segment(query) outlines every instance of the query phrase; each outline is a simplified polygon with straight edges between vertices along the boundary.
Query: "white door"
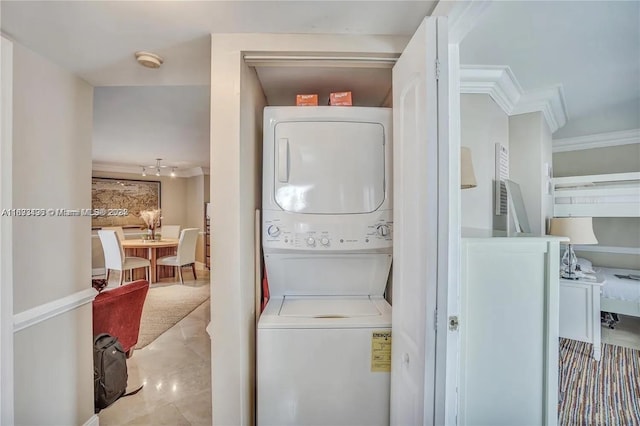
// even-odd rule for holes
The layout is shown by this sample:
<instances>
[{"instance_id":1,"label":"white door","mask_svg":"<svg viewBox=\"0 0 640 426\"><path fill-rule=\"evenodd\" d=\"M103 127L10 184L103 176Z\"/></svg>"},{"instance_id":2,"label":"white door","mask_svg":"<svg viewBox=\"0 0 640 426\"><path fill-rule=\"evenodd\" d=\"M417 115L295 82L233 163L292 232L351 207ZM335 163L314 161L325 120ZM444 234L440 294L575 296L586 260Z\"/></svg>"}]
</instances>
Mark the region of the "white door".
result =
<instances>
[{"instance_id":1,"label":"white door","mask_svg":"<svg viewBox=\"0 0 640 426\"><path fill-rule=\"evenodd\" d=\"M381 206L385 198L385 133L383 125L379 123L322 121L295 122L278 122L275 127L275 165L276 175L274 192L276 203L284 210L290 212L316 214L356 214L373 212Z\"/></svg>"},{"instance_id":2,"label":"white door","mask_svg":"<svg viewBox=\"0 0 640 426\"><path fill-rule=\"evenodd\" d=\"M0 223L0 424L13 424L14 420L13 369L13 340L14 336L13 323L13 284L12 265L13 259L11 249L12 241L12 220L10 216L0 216ZM12 171L12 118L13 72L13 43L0 35L0 155L0 169L2 173L0 177L0 209L11 209L12 183L11 179Z\"/></svg>"},{"instance_id":3,"label":"white door","mask_svg":"<svg viewBox=\"0 0 640 426\"><path fill-rule=\"evenodd\" d=\"M448 118L447 91L447 37L445 18L427 17L418 29L393 68L394 204L393 327L391 386L391 425L433 425L444 411L444 403L439 396L437 405L435 396L445 394L444 362L436 363L436 354L439 361L446 358L445 345L436 343L446 342L446 321L439 321L436 331L437 308L439 303L446 311L448 212L443 198L448 191L447 122Z\"/></svg>"}]
</instances>

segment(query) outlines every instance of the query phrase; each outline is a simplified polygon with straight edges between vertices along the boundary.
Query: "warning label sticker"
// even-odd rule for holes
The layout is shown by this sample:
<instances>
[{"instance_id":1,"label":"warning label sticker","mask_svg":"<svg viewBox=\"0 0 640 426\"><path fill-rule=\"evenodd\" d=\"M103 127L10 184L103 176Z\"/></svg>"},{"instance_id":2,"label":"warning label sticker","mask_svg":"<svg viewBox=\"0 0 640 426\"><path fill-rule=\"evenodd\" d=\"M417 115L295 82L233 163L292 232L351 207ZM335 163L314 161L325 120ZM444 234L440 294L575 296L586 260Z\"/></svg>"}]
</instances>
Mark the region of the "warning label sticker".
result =
<instances>
[{"instance_id":1,"label":"warning label sticker","mask_svg":"<svg viewBox=\"0 0 640 426\"><path fill-rule=\"evenodd\" d=\"M372 331L371 350L371 372L390 372L391 366L391 344L392 342L390 330Z\"/></svg>"}]
</instances>

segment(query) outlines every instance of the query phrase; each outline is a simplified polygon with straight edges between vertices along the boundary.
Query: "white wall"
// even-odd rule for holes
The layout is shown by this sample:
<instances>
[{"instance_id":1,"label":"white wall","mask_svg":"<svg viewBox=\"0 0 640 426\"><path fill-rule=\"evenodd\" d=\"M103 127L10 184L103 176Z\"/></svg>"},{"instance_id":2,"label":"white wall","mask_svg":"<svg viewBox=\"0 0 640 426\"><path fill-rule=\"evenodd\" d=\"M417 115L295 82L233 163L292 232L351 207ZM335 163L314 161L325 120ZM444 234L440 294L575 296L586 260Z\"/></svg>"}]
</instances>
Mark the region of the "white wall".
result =
<instances>
[{"instance_id":1,"label":"white wall","mask_svg":"<svg viewBox=\"0 0 640 426\"><path fill-rule=\"evenodd\" d=\"M90 208L91 158L92 86L18 44L14 44L13 163L13 208ZM14 347L15 401L15 424L64 425L82 424L93 416L93 377L91 311L90 305L86 304L16 332ZM90 217L23 217L13 219L14 314L18 317L28 314L34 309L66 297L77 298L90 288L91 265L90 248Z\"/></svg>"},{"instance_id":2,"label":"white wall","mask_svg":"<svg viewBox=\"0 0 640 426\"><path fill-rule=\"evenodd\" d=\"M259 94L255 91L257 83L242 63L242 52L364 52L375 54L398 54L407 42L405 37L260 34L213 34L212 38L211 95L211 172L212 231L214 242L212 246L211 297L212 381L213 425L250 424L253 418L254 372L254 287L255 268L253 216L260 199L259 142L254 139L259 132L260 114L250 112L259 109Z\"/></svg>"},{"instance_id":3,"label":"white wall","mask_svg":"<svg viewBox=\"0 0 640 426\"><path fill-rule=\"evenodd\" d=\"M551 132L542 113L538 112L510 116L509 121L510 159L510 178L520 186L530 227L533 234L542 235L546 234L546 219L553 216L553 205L552 194L548 191L549 179L545 175L545 164L551 165L552 161L551 146Z\"/></svg>"},{"instance_id":4,"label":"white wall","mask_svg":"<svg viewBox=\"0 0 640 426\"><path fill-rule=\"evenodd\" d=\"M489 95L481 94L464 94L460 95L461 146L470 147L477 185L478 187L461 191L461 223L462 227L506 230L506 216L495 216L494 186L495 176L495 144L499 143L509 149L509 118L503 110L493 101Z\"/></svg>"}]
</instances>

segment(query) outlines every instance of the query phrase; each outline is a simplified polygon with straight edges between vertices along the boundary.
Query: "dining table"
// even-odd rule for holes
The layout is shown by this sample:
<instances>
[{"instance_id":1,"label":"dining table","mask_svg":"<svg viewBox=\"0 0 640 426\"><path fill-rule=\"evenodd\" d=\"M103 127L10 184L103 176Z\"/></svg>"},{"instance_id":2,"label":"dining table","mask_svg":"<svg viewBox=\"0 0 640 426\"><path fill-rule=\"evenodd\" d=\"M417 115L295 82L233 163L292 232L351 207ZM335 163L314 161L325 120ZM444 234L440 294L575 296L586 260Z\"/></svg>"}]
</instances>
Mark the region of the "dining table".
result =
<instances>
[{"instance_id":1,"label":"dining table","mask_svg":"<svg viewBox=\"0 0 640 426\"><path fill-rule=\"evenodd\" d=\"M142 257L141 251L146 251L146 256L150 261L150 282L155 283L160 278L174 275L174 268L170 267L162 266L163 270L158 274L156 269L157 263L157 259L162 256L175 254L175 249L177 248L179 240L174 239L163 238L159 240L127 239L121 242L123 248L128 255Z\"/></svg>"}]
</instances>

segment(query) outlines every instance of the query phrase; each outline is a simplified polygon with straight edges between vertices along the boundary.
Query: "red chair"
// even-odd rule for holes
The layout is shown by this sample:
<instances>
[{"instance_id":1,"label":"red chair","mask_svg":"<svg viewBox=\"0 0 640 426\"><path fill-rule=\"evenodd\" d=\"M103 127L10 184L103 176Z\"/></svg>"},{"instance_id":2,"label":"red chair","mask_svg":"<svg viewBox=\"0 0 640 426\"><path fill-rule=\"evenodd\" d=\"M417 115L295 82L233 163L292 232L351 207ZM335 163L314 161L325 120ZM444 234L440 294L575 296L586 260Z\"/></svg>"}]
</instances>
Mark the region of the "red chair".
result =
<instances>
[{"instance_id":1,"label":"red chair","mask_svg":"<svg viewBox=\"0 0 640 426\"><path fill-rule=\"evenodd\" d=\"M101 333L107 333L117 338L129 358L131 356L138 340L142 310L149 286L149 282L145 280L139 280L111 290L104 291L97 295L93 302L93 335L96 336Z\"/></svg>"}]
</instances>

